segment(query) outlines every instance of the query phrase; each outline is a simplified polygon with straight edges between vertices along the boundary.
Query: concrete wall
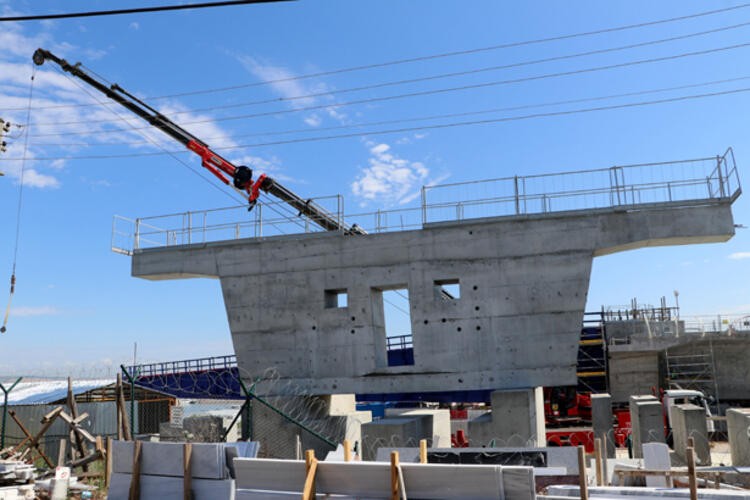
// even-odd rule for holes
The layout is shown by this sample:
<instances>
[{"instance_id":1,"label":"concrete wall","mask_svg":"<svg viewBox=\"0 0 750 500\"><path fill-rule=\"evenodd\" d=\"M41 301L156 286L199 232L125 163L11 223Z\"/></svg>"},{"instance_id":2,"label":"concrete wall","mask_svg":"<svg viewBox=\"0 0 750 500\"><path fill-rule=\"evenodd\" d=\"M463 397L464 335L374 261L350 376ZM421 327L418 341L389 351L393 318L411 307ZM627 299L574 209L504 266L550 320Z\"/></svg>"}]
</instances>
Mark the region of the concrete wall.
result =
<instances>
[{"instance_id":1,"label":"concrete wall","mask_svg":"<svg viewBox=\"0 0 750 500\"><path fill-rule=\"evenodd\" d=\"M750 366L747 362L750 357L750 335L740 334L730 336L724 335L694 336L685 336L674 338L644 340L630 344L609 346L608 350L610 391L614 402L626 402L630 394L649 393L652 387L666 387L664 359L664 350L669 349L669 354L679 356L701 354L709 354L712 348L714 353L716 387L718 387L718 397L720 401L750 401ZM705 389L712 394L716 391L712 381Z\"/></svg>"},{"instance_id":2,"label":"concrete wall","mask_svg":"<svg viewBox=\"0 0 750 500\"><path fill-rule=\"evenodd\" d=\"M647 246L726 241L734 232L730 204L709 205L628 210L609 210L476 220L431 225L421 230L359 236L330 233L306 234L144 250L133 255L132 275L154 280L196 277L219 277L240 370L250 379L272 366L296 389L312 394L400 392L510 388L576 384L577 345L593 256ZM388 367L381 290L406 286L409 291L415 362L413 366ZM457 300L446 300L435 293L435 281L458 279L462 296ZM327 307L326 290L347 290L349 304L344 308ZM256 391L272 390L260 382Z\"/></svg>"},{"instance_id":3,"label":"concrete wall","mask_svg":"<svg viewBox=\"0 0 750 500\"><path fill-rule=\"evenodd\" d=\"M660 388L662 383L660 372L660 353L652 351L648 352L635 352L627 350L620 350L618 346L610 346L608 352L609 362L608 366L609 386L613 402L620 403L627 402L632 394L646 394L651 393L653 387Z\"/></svg>"}]
</instances>

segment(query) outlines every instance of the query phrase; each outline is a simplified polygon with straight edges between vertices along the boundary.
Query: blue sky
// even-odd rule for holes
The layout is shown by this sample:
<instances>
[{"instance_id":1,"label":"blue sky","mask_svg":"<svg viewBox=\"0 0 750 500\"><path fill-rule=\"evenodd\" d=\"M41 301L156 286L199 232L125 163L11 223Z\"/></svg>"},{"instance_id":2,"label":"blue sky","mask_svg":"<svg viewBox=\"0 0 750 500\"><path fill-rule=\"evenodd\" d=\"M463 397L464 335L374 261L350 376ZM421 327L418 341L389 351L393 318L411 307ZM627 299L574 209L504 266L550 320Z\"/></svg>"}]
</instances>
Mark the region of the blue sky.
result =
<instances>
[{"instance_id":1,"label":"blue sky","mask_svg":"<svg viewBox=\"0 0 750 500\"><path fill-rule=\"evenodd\" d=\"M750 8L642 28L270 84L274 80L338 69L653 21L738 5L742 2L649 1L513 2L383 1L371 2L303 0L289 3L44 22L0 23L0 118L25 124L33 50L40 46L88 68L146 99L233 86L239 89L148 100L224 153L228 159L265 171L304 196L345 195L348 208L360 211L409 206L421 185L711 156L733 146L742 178L750 153L745 122L750 92L650 106L460 127L253 147L238 146L289 139L355 132L362 129L323 130L356 124L588 98L746 77L749 47L577 75L348 106L343 102L603 66L749 43L750 26L625 50L417 83L326 95L344 89L641 43L750 22ZM37 70L33 90L17 268L18 281L8 332L0 338L0 374L99 375L130 357L137 341L140 360L155 361L231 353L232 349L218 280L148 281L130 278L130 260L109 250L113 214L137 217L229 206L240 202L212 180L202 180L168 155L137 156L161 151L148 141L174 152L182 147L150 130L112 131L144 124L121 109L118 118L105 106L52 107L92 103L88 92L47 64ZM683 314L750 313L750 230L740 229L729 243L638 250L595 259L587 309L639 300L654 305L677 289ZM0 304L4 308L14 252L16 211L24 129L13 128L8 151L0 156L0 211L4 214L0 250ZM534 109L530 112L550 112L750 87L749 79L643 96ZM15 15L60 12L59 1L0 1L0 14ZM111 9L111 2L69 0L64 11ZM750 225L750 208L745 196L734 204L735 222ZM312 94L316 96L238 108L238 103ZM518 115L524 111L480 115L487 119ZM177 155L195 169L200 165L190 154ZM238 115L290 111L238 120ZM132 0L127 6L146 6L158 3ZM290 135L261 135L299 129ZM337 107L300 110L337 103Z\"/></svg>"}]
</instances>

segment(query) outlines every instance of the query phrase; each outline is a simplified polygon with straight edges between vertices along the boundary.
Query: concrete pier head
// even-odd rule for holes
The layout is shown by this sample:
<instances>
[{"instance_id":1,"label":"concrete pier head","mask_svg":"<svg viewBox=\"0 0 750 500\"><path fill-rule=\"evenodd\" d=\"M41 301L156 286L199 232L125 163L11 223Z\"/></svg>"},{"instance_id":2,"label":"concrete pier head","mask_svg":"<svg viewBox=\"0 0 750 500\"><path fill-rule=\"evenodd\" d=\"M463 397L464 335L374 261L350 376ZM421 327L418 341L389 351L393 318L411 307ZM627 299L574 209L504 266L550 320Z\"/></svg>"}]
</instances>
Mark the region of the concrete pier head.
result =
<instances>
[{"instance_id":1,"label":"concrete pier head","mask_svg":"<svg viewBox=\"0 0 750 500\"><path fill-rule=\"evenodd\" d=\"M627 207L467 220L427 225L419 230L351 236L337 232L289 235L138 250L133 255L132 275L153 280L200 277L219 278L240 370L248 380L262 376L267 368L274 368L288 384L256 385L257 393L285 387L297 394L380 393L488 389L518 389L575 384L578 341L593 257L640 247L725 241L734 234L730 202L698 204ZM414 356L412 365L390 366L384 316L383 291L407 288ZM446 283L461 291L451 296L439 292ZM345 294L346 304L336 299Z\"/></svg>"}]
</instances>

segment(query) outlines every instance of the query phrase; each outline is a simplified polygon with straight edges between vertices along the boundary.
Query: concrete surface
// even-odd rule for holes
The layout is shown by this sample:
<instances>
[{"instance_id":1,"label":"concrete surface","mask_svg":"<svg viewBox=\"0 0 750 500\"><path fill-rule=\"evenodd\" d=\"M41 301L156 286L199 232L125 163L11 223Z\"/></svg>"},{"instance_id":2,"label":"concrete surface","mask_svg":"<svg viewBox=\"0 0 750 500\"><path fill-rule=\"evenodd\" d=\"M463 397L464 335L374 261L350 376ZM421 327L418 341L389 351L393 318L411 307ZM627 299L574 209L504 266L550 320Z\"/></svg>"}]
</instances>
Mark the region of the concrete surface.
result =
<instances>
[{"instance_id":1,"label":"concrete surface","mask_svg":"<svg viewBox=\"0 0 750 500\"><path fill-rule=\"evenodd\" d=\"M488 446L493 442L495 447L520 446L542 446L546 444L546 437L544 417L544 398L541 386L534 389L495 391L491 394L492 411L468 422L468 437L472 447Z\"/></svg>"},{"instance_id":2,"label":"concrete surface","mask_svg":"<svg viewBox=\"0 0 750 500\"><path fill-rule=\"evenodd\" d=\"M728 430L728 437L732 461L732 465L745 467L750 466L750 408L733 408L726 411Z\"/></svg>"},{"instance_id":3,"label":"concrete surface","mask_svg":"<svg viewBox=\"0 0 750 500\"><path fill-rule=\"evenodd\" d=\"M687 463L686 447L688 446L688 438L692 437L694 442L697 461L696 465L703 466L711 465L711 450L709 441L705 408L690 404L674 405L671 410L673 447L675 453L682 463Z\"/></svg>"},{"instance_id":4,"label":"concrete surface","mask_svg":"<svg viewBox=\"0 0 750 500\"><path fill-rule=\"evenodd\" d=\"M427 437L429 447L451 447L451 426L450 411L446 409L412 408L386 408L385 413L386 417L408 416L415 415L425 415L429 416L428 425L426 432L429 437Z\"/></svg>"},{"instance_id":5,"label":"concrete surface","mask_svg":"<svg viewBox=\"0 0 750 500\"><path fill-rule=\"evenodd\" d=\"M652 442L665 443L663 405L653 396L645 395L643 396L630 396L630 410L632 431L633 455L634 458L643 458L642 444Z\"/></svg>"},{"instance_id":6,"label":"concrete surface","mask_svg":"<svg viewBox=\"0 0 750 500\"><path fill-rule=\"evenodd\" d=\"M203 277L220 279L239 368L248 380L262 375L267 368L274 367L288 384L258 384L255 391L288 390L306 394L375 393L514 388L575 384L577 347L593 257L642 247L727 241L734 233L731 205L727 201L701 205L648 206L539 215L479 219L429 225L422 230L354 236L332 233L304 234L140 250L133 255L132 275L152 280ZM403 287L409 290L415 364L411 366L387 366L382 290ZM459 280L460 299L447 301L435 292L436 282ZM328 307L330 291L347 290L348 307Z\"/></svg>"},{"instance_id":7,"label":"concrete surface","mask_svg":"<svg viewBox=\"0 0 750 500\"><path fill-rule=\"evenodd\" d=\"M614 435L614 420L612 406L612 395L603 393L601 394L591 394L592 416L592 426L594 437L602 439L602 443L606 446L606 456L609 458L615 458L616 446Z\"/></svg>"},{"instance_id":8,"label":"concrete surface","mask_svg":"<svg viewBox=\"0 0 750 500\"><path fill-rule=\"evenodd\" d=\"M431 437L428 433L432 427L431 415L410 415L397 417L388 417L373 421L362 425L362 459L368 461L375 460L378 448L385 447L411 447L418 446L419 440Z\"/></svg>"}]
</instances>

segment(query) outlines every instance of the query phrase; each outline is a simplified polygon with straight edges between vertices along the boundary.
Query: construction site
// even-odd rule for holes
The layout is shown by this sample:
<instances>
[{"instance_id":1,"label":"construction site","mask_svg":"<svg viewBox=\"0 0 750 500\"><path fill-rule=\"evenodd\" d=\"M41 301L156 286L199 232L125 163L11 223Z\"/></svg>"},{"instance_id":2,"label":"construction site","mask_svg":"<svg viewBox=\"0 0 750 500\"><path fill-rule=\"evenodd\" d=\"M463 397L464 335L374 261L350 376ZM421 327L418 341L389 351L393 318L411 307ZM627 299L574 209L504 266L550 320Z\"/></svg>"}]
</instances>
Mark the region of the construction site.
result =
<instances>
[{"instance_id":1,"label":"construction site","mask_svg":"<svg viewBox=\"0 0 750 500\"><path fill-rule=\"evenodd\" d=\"M397 203L367 206L356 183L352 195L320 193L326 185L289 182L257 157L246 166L179 119L184 108L165 109L135 88L110 82L83 64L66 59L64 44L50 44L26 54L33 69L26 107L0 109L0 115L27 112L25 123L3 119L5 139L16 139L18 204L10 292L0 338L0 368L23 353L2 346L29 312L10 303L23 277L24 240L32 229L20 214L40 198L22 199L25 182L39 178L30 129L35 81L51 70L69 93L82 93L145 137L145 145L173 157L150 133L190 154L195 166L179 161L244 202L227 207L138 214L143 201L123 204L128 213L110 213L109 253L129 266L128 281L139 287L188 287L197 279L217 284L215 300L222 306L232 347L223 355L202 355L187 332L151 361L118 362L96 377L38 376L43 372L0 374L0 499L273 499L282 498L483 499L750 498L750 310L696 314L679 305L680 293L661 275L658 290L642 275L641 297L620 297L628 305L591 304L595 264L612 256L659 248L667 252L695 246L694 259L706 248L728 246L740 233L742 157L730 147L687 158L676 148L669 156L622 165L613 153L608 164L571 170L548 169L531 173L521 164L505 165L502 174L474 179L455 173L451 183L423 178ZM366 143L379 162L405 167L385 143ZM165 295L154 307L169 318L192 312ZM119 300L111 282L95 292ZM67 162L86 160L75 147L71 149ZM90 346L72 339L67 343L86 353ZM298 78L274 72L272 82ZM114 161L116 157L94 154L88 159ZM610 296L628 290L613 283ZM730 259L746 259L750 254L735 251ZM146 335L158 337L158 328L145 327ZM169 188L182 181L170 172ZM331 129L354 126L342 121Z\"/></svg>"}]
</instances>

